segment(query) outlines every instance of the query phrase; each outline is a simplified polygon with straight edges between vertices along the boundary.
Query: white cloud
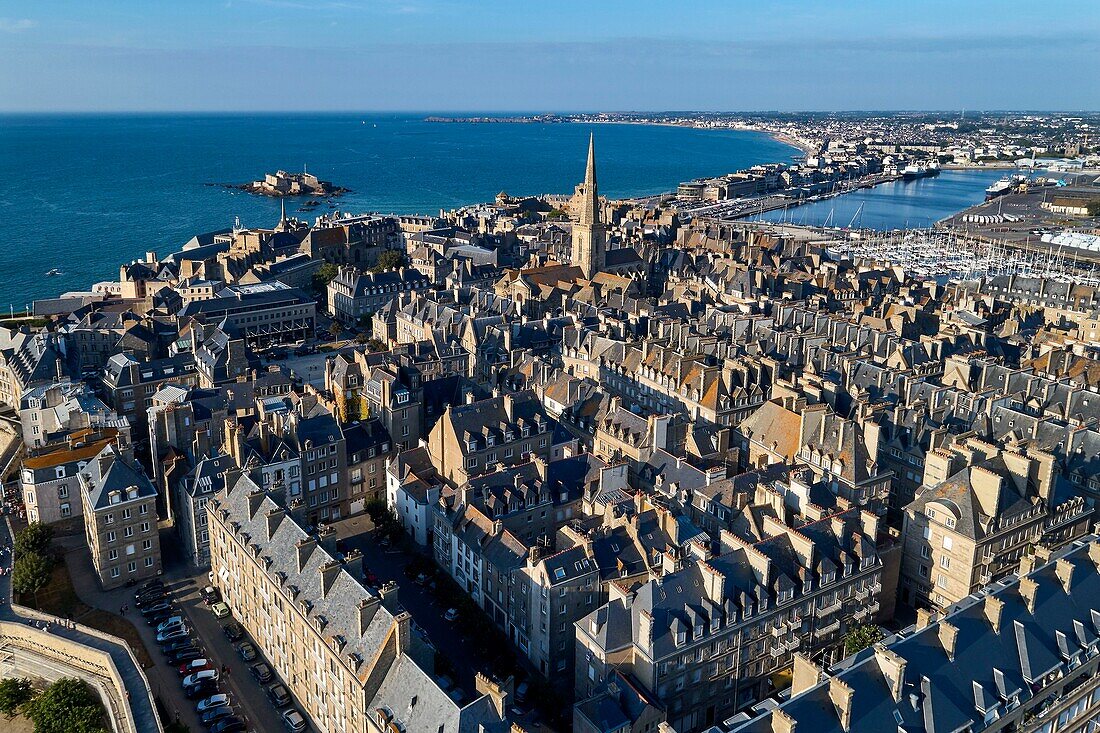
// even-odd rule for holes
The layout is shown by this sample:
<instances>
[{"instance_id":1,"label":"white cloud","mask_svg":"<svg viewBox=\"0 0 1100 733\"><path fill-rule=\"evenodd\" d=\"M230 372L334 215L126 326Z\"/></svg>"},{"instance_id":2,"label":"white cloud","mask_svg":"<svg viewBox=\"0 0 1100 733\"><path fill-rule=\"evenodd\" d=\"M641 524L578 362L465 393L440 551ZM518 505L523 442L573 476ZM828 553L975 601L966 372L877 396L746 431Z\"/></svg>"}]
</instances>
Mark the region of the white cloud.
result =
<instances>
[{"instance_id":1,"label":"white cloud","mask_svg":"<svg viewBox=\"0 0 1100 733\"><path fill-rule=\"evenodd\" d=\"M24 18L20 19L6 18L0 18L0 32L16 33L28 30L36 26L37 22L31 19Z\"/></svg>"}]
</instances>

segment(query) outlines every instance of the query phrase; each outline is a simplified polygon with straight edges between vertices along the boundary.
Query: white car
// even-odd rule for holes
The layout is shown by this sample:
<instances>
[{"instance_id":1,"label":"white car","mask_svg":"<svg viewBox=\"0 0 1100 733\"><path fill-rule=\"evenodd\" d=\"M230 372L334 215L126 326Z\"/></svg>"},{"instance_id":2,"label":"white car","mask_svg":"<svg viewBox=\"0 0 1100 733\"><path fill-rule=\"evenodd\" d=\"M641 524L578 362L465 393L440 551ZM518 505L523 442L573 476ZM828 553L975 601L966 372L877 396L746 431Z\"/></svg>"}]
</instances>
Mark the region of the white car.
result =
<instances>
[{"instance_id":1,"label":"white car","mask_svg":"<svg viewBox=\"0 0 1100 733\"><path fill-rule=\"evenodd\" d=\"M220 693L204 699L197 704L196 708L200 714L209 710L230 705L230 699L228 694Z\"/></svg>"},{"instance_id":2,"label":"white car","mask_svg":"<svg viewBox=\"0 0 1100 733\"><path fill-rule=\"evenodd\" d=\"M217 681L219 677L218 669L207 669L189 675L184 678L182 684L184 688L189 687L205 680L210 680Z\"/></svg>"}]
</instances>

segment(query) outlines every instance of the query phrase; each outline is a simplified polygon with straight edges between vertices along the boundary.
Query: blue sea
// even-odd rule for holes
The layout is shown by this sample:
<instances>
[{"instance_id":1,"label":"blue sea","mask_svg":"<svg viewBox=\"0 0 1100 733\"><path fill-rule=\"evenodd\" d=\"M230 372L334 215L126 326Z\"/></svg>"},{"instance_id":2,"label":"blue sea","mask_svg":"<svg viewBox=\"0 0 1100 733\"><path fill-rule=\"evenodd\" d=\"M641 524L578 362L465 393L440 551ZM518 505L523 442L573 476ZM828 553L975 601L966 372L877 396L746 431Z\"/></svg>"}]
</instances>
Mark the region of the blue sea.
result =
<instances>
[{"instance_id":1,"label":"blue sea","mask_svg":"<svg viewBox=\"0 0 1100 733\"><path fill-rule=\"evenodd\" d=\"M179 249L193 234L230 227L238 216L244 226L273 226L279 217L279 201L205 184L216 182L243 183L278 169L307 170L355 192L337 199L342 212L430 213L490 199L503 189L512 194L567 193L583 178L588 134L595 131L600 191L609 196L631 196L671 191L684 179L733 171L762 162L790 160L797 150L756 132L700 130L667 126L425 122L424 115L246 115L0 116L0 218L4 223L6 246L0 250L0 309L87 286L100 280L117 279L119 265L152 249L162 255ZM42 277L52 267L62 269L62 276ZM288 213L296 214L297 200L287 199Z\"/></svg>"},{"instance_id":2,"label":"blue sea","mask_svg":"<svg viewBox=\"0 0 1100 733\"><path fill-rule=\"evenodd\" d=\"M0 211L7 246L0 248L0 311L69 290L86 289L99 280L117 279L119 265L152 250L162 255L179 249L193 234L230 227L238 216L243 226L274 226L279 216L279 201L207 184L247 182L277 169L307 170L354 192L338 199L341 211L428 214L492 198L501 189L513 194L570 193L583 176L588 134L595 131L600 192L613 197L653 194L673 190L682 180L730 172L763 162L789 162L798 151L761 133L662 126L511 123L435 123L413 114L174 115L0 115ZM939 190L954 187L955 174L945 171L938 180L912 184L911 209L895 209L891 198L882 214L896 226L942 217ZM976 179L962 181L963 199L980 199L986 183ZM825 203L839 208L890 188L884 187ZM323 205L310 214L295 211L300 201L287 198L288 213L310 218L329 209ZM863 223L870 227L871 209L864 207ZM62 276L44 277L54 267L63 271Z\"/></svg>"},{"instance_id":3,"label":"blue sea","mask_svg":"<svg viewBox=\"0 0 1100 733\"><path fill-rule=\"evenodd\" d=\"M804 205L769 212L752 218L756 220L822 226L852 227L884 230L904 228L923 228L931 226L941 219L985 200L985 188L1009 172L1004 170L944 170L937 176L907 181L901 180Z\"/></svg>"}]
</instances>

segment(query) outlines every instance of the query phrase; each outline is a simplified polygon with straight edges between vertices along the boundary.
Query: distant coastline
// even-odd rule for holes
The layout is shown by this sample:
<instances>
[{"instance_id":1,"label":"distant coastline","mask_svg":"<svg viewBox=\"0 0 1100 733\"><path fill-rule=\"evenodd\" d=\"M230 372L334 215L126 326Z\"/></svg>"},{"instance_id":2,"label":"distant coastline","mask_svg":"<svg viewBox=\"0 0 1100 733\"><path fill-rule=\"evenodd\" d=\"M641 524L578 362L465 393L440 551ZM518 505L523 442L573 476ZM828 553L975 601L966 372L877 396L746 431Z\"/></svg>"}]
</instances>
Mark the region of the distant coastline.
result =
<instances>
[{"instance_id":1,"label":"distant coastline","mask_svg":"<svg viewBox=\"0 0 1100 733\"><path fill-rule=\"evenodd\" d=\"M593 125L630 125L685 128L704 130L727 130L753 132L763 134L780 143L799 150L801 155L792 157L810 157L818 152L820 145L812 141L806 140L781 132L749 125L737 126L712 126L688 120L676 121L666 121L647 119L592 119L548 114L544 115L454 117L432 116L425 117L424 121L429 123L504 124L570 124Z\"/></svg>"}]
</instances>

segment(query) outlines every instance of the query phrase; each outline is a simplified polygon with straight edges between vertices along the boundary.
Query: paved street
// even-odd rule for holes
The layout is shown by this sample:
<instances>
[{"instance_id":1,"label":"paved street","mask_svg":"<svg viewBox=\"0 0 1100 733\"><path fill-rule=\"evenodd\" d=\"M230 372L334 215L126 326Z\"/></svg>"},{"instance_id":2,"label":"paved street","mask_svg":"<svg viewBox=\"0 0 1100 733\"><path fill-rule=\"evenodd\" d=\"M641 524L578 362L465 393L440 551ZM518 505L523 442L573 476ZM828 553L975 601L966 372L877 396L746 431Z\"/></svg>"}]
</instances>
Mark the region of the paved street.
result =
<instances>
[{"instance_id":1,"label":"paved street","mask_svg":"<svg viewBox=\"0 0 1100 733\"><path fill-rule=\"evenodd\" d=\"M166 588L187 619L196 642L219 667L225 665L229 670L228 678L222 678L221 690L231 693L239 715L246 720L253 731L279 731L284 729L280 715L267 699L265 691L250 675L248 669L222 631L221 624L201 601L199 591L208 583L205 569L197 573L179 558L169 529L163 540L165 573L162 577ZM155 631L133 606L134 588L126 588L104 591L97 585L88 553L76 551L67 554L75 590L84 603L117 614L124 604L131 608L125 616L133 623L155 663L154 668L145 671L154 694L161 699L167 709L164 723L169 723L175 717L196 732L205 730L195 710L195 702L184 697L178 670L169 666L155 641Z\"/></svg>"},{"instance_id":2,"label":"paved street","mask_svg":"<svg viewBox=\"0 0 1100 733\"><path fill-rule=\"evenodd\" d=\"M490 663L495 651L480 646L458 630L454 623L444 620L443 615L450 604L438 601L431 588L420 586L404 575L405 568L413 559L412 555L394 546L388 549L380 547L373 537L373 524L365 514L343 520L332 525L347 548L356 548L363 553L364 567L373 572L381 583L393 580L399 584L398 600L402 607L411 614L416 624L423 629L433 646L448 660L455 671L454 680L465 692L467 702L475 697L475 674L480 671L487 672L492 668ZM549 729L531 722L529 715L525 727L534 731Z\"/></svg>"},{"instance_id":3,"label":"paved street","mask_svg":"<svg viewBox=\"0 0 1100 733\"><path fill-rule=\"evenodd\" d=\"M362 552L364 565L378 577L379 582L396 581L399 586L398 598L401 606L411 614L414 620L426 633L432 645L450 662L456 673L455 681L465 692L468 700L475 694L475 673L488 668L488 660L484 650L477 648L461 634L457 633L453 624L442 619L447 607L438 603L432 591L413 582L404 575L404 570L411 560L411 556L395 547L388 549L380 548L371 536L372 525L367 515L359 515L332 525L348 548L356 548Z\"/></svg>"}]
</instances>

